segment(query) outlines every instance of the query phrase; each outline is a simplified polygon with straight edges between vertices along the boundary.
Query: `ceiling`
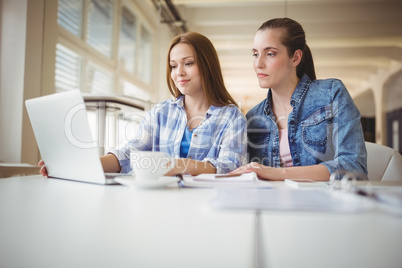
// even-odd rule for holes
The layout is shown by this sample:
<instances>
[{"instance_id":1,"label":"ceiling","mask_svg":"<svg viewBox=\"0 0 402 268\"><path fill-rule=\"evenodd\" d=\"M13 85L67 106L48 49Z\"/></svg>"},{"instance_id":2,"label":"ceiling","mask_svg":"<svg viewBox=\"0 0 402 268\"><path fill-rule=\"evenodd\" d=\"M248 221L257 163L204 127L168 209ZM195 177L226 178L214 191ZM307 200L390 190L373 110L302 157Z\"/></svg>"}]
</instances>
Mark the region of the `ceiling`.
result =
<instances>
[{"instance_id":1,"label":"ceiling","mask_svg":"<svg viewBox=\"0 0 402 268\"><path fill-rule=\"evenodd\" d=\"M265 21L272 18L286 16L292 18L301 23L306 33L307 42L313 53L316 68L317 78L327 78L334 77L343 80L352 96L370 88L369 79L381 70L387 70L393 61L402 62L402 0L284 0L280 1L268 0L171 0L189 31L199 32L210 38L217 50L220 58L226 85L232 95L236 100L241 102L242 109L246 111L261 101L266 95L267 90L259 88L257 80L252 67L251 49L254 35L258 27Z\"/></svg>"}]
</instances>

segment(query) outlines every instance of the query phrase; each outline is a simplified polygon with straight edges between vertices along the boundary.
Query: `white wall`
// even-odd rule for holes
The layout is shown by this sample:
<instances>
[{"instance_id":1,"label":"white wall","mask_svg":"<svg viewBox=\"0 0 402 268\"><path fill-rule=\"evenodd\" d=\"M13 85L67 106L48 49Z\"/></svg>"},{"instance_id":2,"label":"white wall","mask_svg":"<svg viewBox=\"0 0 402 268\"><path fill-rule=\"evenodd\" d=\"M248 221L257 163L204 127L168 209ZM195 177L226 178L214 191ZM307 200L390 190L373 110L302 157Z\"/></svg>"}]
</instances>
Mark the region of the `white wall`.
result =
<instances>
[{"instance_id":1,"label":"white wall","mask_svg":"<svg viewBox=\"0 0 402 268\"><path fill-rule=\"evenodd\" d=\"M402 63L400 62L393 61L387 69L380 70L377 74L371 76L368 82L366 87L362 87L362 90L357 94L352 95L353 98L359 100L359 98L364 98L368 91L372 91L374 99L371 101L358 101L358 107L362 114L368 116L374 115L376 124L376 143L382 144L386 145L386 122L385 118L387 112L398 107L401 107L400 98L397 97L402 95L400 93L396 94L396 90L402 91L402 88L397 89L390 94L394 94L392 100L393 102L387 102L388 98L387 94L386 85L390 77L391 77L402 70ZM374 113L368 113L371 109Z\"/></svg>"},{"instance_id":2,"label":"white wall","mask_svg":"<svg viewBox=\"0 0 402 268\"><path fill-rule=\"evenodd\" d=\"M23 101L33 98L38 97L42 95L43 68L44 34L44 22L45 0L28 1L26 36L25 58L24 75L24 92ZM22 135L21 162L26 163L34 164L38 163L40 157L33 131L26 112L25 102L23 106L22 127Z\"/></svg>"},{"instance_id":3,"label":"white wall","mask_svg":"<svg viewBox=\"0 0 402 268\"><path fill-rule=\"evenodd\" d=\"M373 118L375 118L375 111L374 94L372 89L367 89L367 90L356 97L355 96L354 101L360 112L362 117Z\"/></svg>"},{"instance_id":4,"label":"white wall","mask_svg":"<svg viewBox=\"0 0 402 268\"><path fill-rule=\"evenodd\" d=\"M21 148L23 105L24 73L26 33L26 24L27 0L1 0L1 27L0 32L1 34L0 57L1 55L0 76L0 162L15 162L19 163L21 160Z\"/></svg>"},{"instance_id":5,"label":"white wall","mask_svg":"<svg viewBox=\"0 0 402 268\"><path fill-rule=\"evenodd\" d=\"M391 112L402 108L402 63L401 65L401 69L395 74L389 77L384 86L385 94L384 98L384 102L386 105L386 112Z\"/></svg>"}]
</instances>

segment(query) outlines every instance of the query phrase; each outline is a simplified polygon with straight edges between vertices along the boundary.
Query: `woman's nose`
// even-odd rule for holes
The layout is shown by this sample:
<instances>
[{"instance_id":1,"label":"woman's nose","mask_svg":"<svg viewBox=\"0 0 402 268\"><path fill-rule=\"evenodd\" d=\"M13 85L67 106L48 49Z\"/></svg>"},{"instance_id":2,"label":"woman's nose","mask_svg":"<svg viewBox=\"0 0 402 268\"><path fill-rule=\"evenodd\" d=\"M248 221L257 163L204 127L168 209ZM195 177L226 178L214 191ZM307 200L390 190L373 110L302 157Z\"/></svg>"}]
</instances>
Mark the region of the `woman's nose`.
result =
<instances>
[{"instance_id":1,"label":"woman's nose","mask_svg":"<svg viewBox=\"0 0 402 268\"><path fill-rule=\"evenodd\" d=\"M176 72L177 70L177 75L180 76L184 76L185 74L184 68L180 66L178 66Z\"/></svg>"},{"instance_id":2,"label":"woman's nose","mask_svg":"<svg viewBox=\"0 0 402 268\"><path fill-rule=\"evenodd\" d=\"M264 61L263 61L262 57L256 57L254 62L255 66L255 67L259 68L263 68L265 65Z\"/></svg>"}]
</instances>

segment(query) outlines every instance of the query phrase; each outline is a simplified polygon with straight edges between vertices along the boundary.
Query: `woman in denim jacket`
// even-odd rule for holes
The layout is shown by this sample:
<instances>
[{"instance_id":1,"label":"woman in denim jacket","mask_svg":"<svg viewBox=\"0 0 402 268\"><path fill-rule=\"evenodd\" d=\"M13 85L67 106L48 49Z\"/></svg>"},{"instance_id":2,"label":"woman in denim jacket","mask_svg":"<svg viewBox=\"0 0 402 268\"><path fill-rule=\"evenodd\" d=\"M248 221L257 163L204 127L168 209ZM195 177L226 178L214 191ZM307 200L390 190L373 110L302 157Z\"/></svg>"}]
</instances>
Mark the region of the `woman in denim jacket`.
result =
<instances>
[{"instance_id":1,"label":"woman in denim jacket","mask_svg":"<svg viewBox=\"0 0 402 268\"><path fill-rule=\"evenodd\" d=\"M258 78L260 88L269 88L267 98L248 112L248 155L250 163L231 173L239 173L256 172L259 178L272 180L299 179L328 180L331 174L336 171L344 171L367 175L366 160L366 151L359 112L343 83L336 79L316 80L313 59L309 48L306 44L304 30L300 24L290 18L276 18L263 23L256 33L252 51L254 59L253 66Z\"/></svg>"}]
</instances>

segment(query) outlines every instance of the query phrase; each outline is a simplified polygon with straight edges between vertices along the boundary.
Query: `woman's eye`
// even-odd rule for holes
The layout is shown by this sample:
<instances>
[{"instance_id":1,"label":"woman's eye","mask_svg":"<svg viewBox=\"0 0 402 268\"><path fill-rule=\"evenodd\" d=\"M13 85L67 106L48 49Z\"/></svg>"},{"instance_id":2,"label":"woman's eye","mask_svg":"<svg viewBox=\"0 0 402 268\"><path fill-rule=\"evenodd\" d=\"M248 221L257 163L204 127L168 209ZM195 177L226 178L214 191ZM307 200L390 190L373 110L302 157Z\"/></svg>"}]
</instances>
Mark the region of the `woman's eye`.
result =
<instances>
[{"instance_id":1,"label":"woman's eye","mask_svg":"<svg viewBox=\"0 0 402 268\"><path fill-rule=\"evenodd\" d=\"M189 66L190 66L194 64L193 62L189 62L184 65Z\"/></svg>"},{"instance_id":2,"label":"woman's eye","mask_svg":"<svg viewBox=\"0 0 402 268\"><path fill-rule=\"evenodd\" d=\"M258 53L252 53L252 57L257 57L258 55Z\"/></svg>"},{"instance_id":3,"label":"woman's eye","mask_svg":"<svg viewBox=\"0 0 402 268\"><path fill-rule=\"evenodd\" d=\"M271 52L269 52L268 51L267 56L271 57L276 55L275 54Z\"/></svg>"},{"instance_id":4,"label":"woman's eye","mask_svg":"<svg viewBox=\"0 0 402 268\"><path fill-rule=\"evenodd\" d=\"M171 70L172 69L176 68L176 66L170 66Z\"/></svg>"}]
</instances>

